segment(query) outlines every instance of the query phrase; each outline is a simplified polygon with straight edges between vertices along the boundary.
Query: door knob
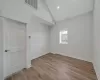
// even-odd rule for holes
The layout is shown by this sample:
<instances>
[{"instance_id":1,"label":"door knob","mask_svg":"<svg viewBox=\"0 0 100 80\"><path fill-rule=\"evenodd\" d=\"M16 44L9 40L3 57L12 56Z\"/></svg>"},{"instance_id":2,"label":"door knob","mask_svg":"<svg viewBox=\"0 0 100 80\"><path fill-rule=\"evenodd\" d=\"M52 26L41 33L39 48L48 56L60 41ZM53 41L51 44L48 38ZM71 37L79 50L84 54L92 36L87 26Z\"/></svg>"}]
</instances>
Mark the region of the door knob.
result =
<instances>
[{"instance_id":1,"label":"door knob","mask_svg":"<svg viewBox=\"0 0 100 80\"><path fill-rule=\"evenodd\" d=\"M5 52L11 51L9 50L5 50Z\"/></svg>"}]
</instances>

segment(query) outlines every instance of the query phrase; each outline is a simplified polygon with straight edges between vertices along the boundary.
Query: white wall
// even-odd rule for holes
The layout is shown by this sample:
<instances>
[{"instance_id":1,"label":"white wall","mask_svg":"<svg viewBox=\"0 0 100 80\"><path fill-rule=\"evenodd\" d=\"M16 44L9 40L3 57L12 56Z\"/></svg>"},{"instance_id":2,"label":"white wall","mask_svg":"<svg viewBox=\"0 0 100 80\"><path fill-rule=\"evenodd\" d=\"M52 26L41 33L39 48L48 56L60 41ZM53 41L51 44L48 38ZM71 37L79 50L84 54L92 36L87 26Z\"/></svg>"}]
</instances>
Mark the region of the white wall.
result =
<instances>
[{"instance_id":1,"label":"white wall","mask_svg":"<svg viewBox=\"0 0 100 80\"><path fill-rule=\"evenodd\" d=\"M3 27L2 18L0 16L0 80L3 80Z\"/></svg>"},{"instance_id":2,"label":"white wall","mask_svg":"<svg viewBox=\"0 0 100 80\"><path fill-rule=\"evenodd\" d=\"M93 21L92 23L93 18L92 18L93 16L91 11L90 13L75 17L71 19L63 21L57 23L57 25L51 28L51 52L62 54L68 56L74 57L80 59L88 61L92 61L92 25ZM68 44L59 44L59 31L65 29L67 29L68 27Z\"/></svg>"},{"instance_id":3,"label":"white wall","mask_svg":"<svg viewBox=\"0 0 100 80\"><path fill-rule=\"evenodd\" d=\"M2 1L4 0L0 0L0 16L2 16L2 11L4 2Z\"/></svg>"},{"instance_id":4,"label":"white wall","mask_svg":"<svg viewBox=\"0 0 100 80\"><path fill-rule=\"evenodd\" d=\"M71 18L75 16L83 14L93 10L93 1L95 0L46 0L49 7L57 22L58 21L63 20L67 18ZM57 5L58 6L60 7L58 11L57 9Z\"/></svg>"},{"instance_id":5,"label":"white wall","mask_svg":"<svg viewBox=\"0 0 100 80\"><path fill-rule=\"evenodd\" d=\"M0 12L0 17L2 14L0 10Z\"/></svg>"},{"instance_id":6,"label":"white wall","mask_svg":"<svg viewBox=\"0 0 100 80\"><path fill-rule=\"evenodd\" d=\"M48 41L49 37L49 29L47 25L41 24L40 24L38 19L35 19L33 16L30 21L31 22L27 24L27 37L30 36L31 36L30 40L28 37L27 40L27 49L28 47L27 54L27 64L29 68L31 64L31 60L45 54L49 52L48 48L49 44L49 39Z\"/></svg>"},{"instance_id":7,"label":"white wall","mask_svg":"<svg viewBox=\"0 0 100 80\"><path fill-rule=\"evenodd\" d=\"M30 19L32 16L33 15L35 15L43 19L44 20L48 21L48 22L52 23L52 20L50 15L49 12L46 11L41 4L37 4L39 5L38 10L36 10L32 7L26 4L25 5L25 0L3 0L4 2L4 4L2 10L2 15L7 18L14 19L12 20L17 20L23 22L28 23Z\"/></svg>"},{"instance_id":8,"label":"white wall","mask_svg":"<svg viewBox=\"0 0 100 80\"><path fill-rule=\"evenodd\" d=\"M3 2L4 4L3 0L0 0L0 10L2 10L3 6Z\"/></svg>"},{"instance_id":9,"label":"white wall","mask_svg":"<svg viewBox=\"0 0 100 80\"><path fill-rule=\"evenodd\" d=\"M95 0L95 4L94 13L94 63L95 69L97 73L98 77L98 80L100 80L100 0Z\"/></svg>"}]
</instances>

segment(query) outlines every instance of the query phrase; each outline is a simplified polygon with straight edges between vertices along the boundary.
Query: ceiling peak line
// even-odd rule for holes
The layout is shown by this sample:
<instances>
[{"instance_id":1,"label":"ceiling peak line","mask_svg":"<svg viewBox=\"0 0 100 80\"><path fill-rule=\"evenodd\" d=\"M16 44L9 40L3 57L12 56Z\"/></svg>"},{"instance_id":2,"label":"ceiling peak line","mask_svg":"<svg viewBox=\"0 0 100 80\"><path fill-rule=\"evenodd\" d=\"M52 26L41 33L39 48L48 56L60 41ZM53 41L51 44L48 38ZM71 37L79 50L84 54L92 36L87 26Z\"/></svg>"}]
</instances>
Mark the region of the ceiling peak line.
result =
<instances>
[{"instance_id":1,"label":"ceiling peak line","mask_svg":"<svg viewBox=\"0 0 100 80\"><path fill-rule=\"evenodd\" d=\"M49 8L47 3L43 0L42 0L49 13L51 17L53 22L54 22L55 25L56 23L56 21L52 13Z\"/></svg>"}]
</instances>

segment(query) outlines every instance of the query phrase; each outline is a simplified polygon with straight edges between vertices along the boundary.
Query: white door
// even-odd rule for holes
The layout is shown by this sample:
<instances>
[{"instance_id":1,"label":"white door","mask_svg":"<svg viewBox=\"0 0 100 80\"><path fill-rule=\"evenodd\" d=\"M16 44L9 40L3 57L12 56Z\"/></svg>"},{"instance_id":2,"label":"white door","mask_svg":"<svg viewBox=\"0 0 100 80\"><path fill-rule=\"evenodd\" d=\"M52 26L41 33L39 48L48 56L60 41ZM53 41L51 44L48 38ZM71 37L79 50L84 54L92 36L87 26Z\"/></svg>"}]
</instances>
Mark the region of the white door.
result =
<instances>
[{"instance_id":1,"label":"white door","mask_svg":"<svg viewBox=\"0 0 100 80\"><path fill-rule=\"evenodd\" d=\"M5 19L3 20L4 24L4 77L6 77L12 74L13 73L14 73L26 67L26 27L24 26L27 26L23 23L22 23L8 19Z\"/></svg>"}]
</instances>

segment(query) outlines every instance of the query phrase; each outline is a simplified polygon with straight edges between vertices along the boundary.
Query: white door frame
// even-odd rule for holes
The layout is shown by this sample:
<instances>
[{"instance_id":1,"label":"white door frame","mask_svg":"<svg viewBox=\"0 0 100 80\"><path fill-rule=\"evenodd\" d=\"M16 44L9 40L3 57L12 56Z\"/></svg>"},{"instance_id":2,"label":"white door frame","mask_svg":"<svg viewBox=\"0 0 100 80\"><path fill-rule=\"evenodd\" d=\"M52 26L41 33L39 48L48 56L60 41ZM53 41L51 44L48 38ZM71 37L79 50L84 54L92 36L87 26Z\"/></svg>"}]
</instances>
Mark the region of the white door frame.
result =
<instances>
[{"instance_id":1,"label":"white door frame","mask_svg":"<svg viewBox=\"0 0 100 80\"><path fill-rule=\"evenodd\" d=\"M25 64L26 64L25 68L27 68L27 23L22 22L20 21L14 20L12 21L16 21L25 25L25 34L26 38L25 43L25 51L26 49L25 54ZM3 17L3 25L5 20L6 19L12 20L13 19L6 18ZM3 46L3 56L5 53L5 48ZM4 35L4 30L5 32L4 26L4 24L3 27L3 37ZM5 79L5 75L4 73L4 77ZM3 58L4 59L4 55ZM4 40L4 37L3 38ZM3 44L4 46L4 43ZM3 61L4 61L5 60L3 60ZM3 69L3 71L4 71L4 70Z\"/></svg>"}]
</instances>

